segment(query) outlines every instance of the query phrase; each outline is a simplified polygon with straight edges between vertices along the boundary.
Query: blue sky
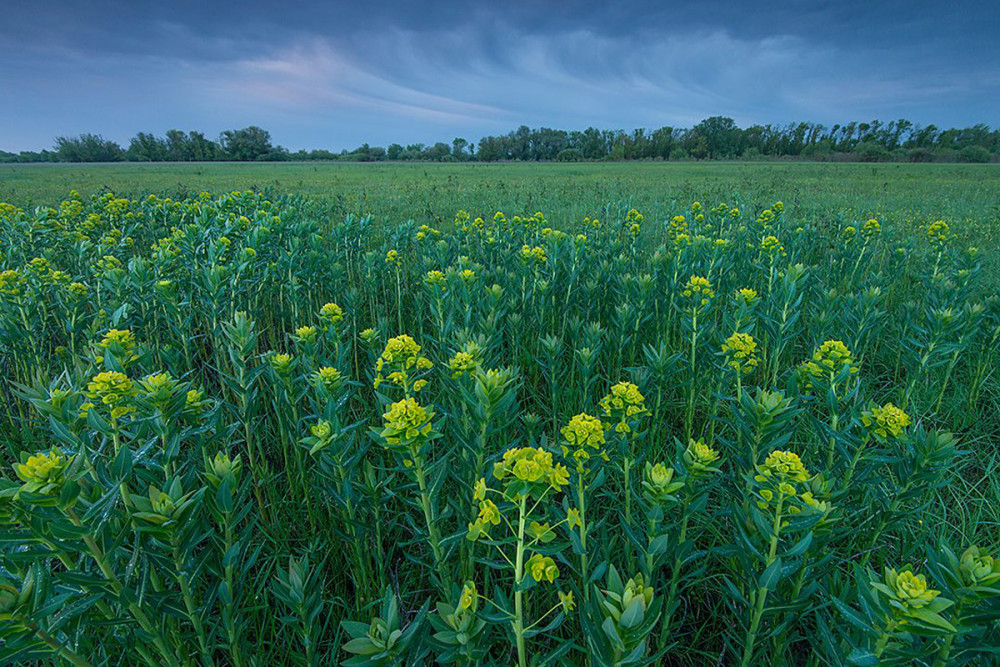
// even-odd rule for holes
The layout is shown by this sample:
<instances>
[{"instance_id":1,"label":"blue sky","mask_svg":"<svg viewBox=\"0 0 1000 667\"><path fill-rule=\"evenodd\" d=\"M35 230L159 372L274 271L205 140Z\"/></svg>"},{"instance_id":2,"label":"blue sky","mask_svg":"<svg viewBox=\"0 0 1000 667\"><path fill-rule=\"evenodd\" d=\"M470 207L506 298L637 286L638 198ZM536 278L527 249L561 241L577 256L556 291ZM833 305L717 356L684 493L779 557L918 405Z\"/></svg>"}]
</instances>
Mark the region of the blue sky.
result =
<instances>
[{"instance_id":1,"label":"blue sky","mask_svg":"<svg viewBox=\"0 0 1000 667\"><path fill-rule=\"evenodd\" d=\"M0 25L0 150L51 148L55 136L96 132L125 144L137 131L200 130L213 139L222 130L256 124L269 129L275 142L290 148L352 148L358 145L444 141L507 132L522 124L570 129L689 126L710 115L728 115L741 125L809 120L826 123L905 117L919 123L943 126L1000 125L1000 2L993 0L924 1L708 0L678 2L520 0L300 2L155 0L5 0Z\"/></svg>"}]
</instances>

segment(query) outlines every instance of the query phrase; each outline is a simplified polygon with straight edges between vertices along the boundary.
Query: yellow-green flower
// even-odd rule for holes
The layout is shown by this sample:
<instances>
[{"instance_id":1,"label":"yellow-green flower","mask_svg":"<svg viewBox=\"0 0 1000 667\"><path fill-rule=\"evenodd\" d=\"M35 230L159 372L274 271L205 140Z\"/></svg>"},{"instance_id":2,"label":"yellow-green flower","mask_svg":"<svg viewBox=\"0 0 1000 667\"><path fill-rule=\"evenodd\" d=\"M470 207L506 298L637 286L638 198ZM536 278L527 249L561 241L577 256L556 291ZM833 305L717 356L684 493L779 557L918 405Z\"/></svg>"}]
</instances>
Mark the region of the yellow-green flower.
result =
<instances>
[{"instance_id":1,"label":"yellow-green flower","mask_svg":"<svg viewBox=\"0 0 1000 667\"><path fill-rule=\"evenodd\" d=\"M390 266L398 266L400 263L400 257L398 251L394 249L392 249L387 252L385 259L385 263Z\"/></svg>"},{"instance_id":2,"label":"yellow-green flower","mask_svg":"<svg viewBox=\"0 0 1000 667\"><path fill-rule=\"evenodd\" d=\"M459 608L463 610L470 610L474 612L478 609L478 594L476 586L473 581L466 581L463 586L462 592L459 601Z\"/></svg>"},{"instance_id":3,"label":"yellow-green flower","mask_svg":"<svg viewBox=\"0 0 1000 667\"><path fill-rule=\"evenodd\" d=\"M930 224L927 229L926 234L932 245L943 247L951 237L950 226L944 220L939 220Z\"/></svg>"},{"instance_id":4,"label":"yellow-green flower","mask_svg":"<svg viewBox=\"0 0 1000 667\"><path fill-rule=\"evenodd\" d=\"M486 498L487 487L485 478L479 478L476 483L474 489L473 499L481 501Z\"/></svg>"},{"instance_id":5,"label":"yellow-green flower","mask_svg":"<svg viewBox=\"0 0 1000 667\"><path fill-rule=\"evenodd\" d=\"M556 536L548 522L540 523L537 521L532 521L529 525L527 529L529 535L536 540L544 544L552 541Z\"/></svg>"},{"instance_id":6,"label":"yellow-green flower","mask_svg":"<svg viewBox=\"0 0 1000 667\"><path fill-rule=\"evenodd\" d=\"M697 440L691 439L683 455L683 458L689 478L695 479L702 474L718 472L719 468L714 465L720 458L719 452L706 444L701 439Z\"/></svg>"},{"instance_id":7,"label":"yellow-green flower","mask_svg":"<svg viewBox=\"0 0 1000 667\"><path fill-rule=\"evenodd\" d=\"M926 577L922 574L915 574L908 565L903 571L899 572L891 568L885 568L885 582L892 595L893 600L906 611L925 607L940 595L940 591L928 588Z\"/></svg>"},{"instance_id":8,"label":"yellow-green flower","mask_svg":"<svg viewBox=\"0 0 1000 667\"><path fill-rule=\"evenodd\" d=\"M764 463L756 466L757 474L754 479L761 483L767 483L787 495L794 495L795 488L789 484L807 482L810 476L798 455L793 452L781 450L775 450L768 455Z\"/></svg>"},{"instance_id":9,"label":"yellow-green flower","mask_svg":"<svg viewBox=\"0 0 1000 667\"><path fill-rule=\"evenodd\" d=\"M515 487L516 495L540 495L549 489L559 490L568 483L568 472L563 465L554 463L552 454L541 448L525 447L508 449L505 453L502 460L494 465L494 476L501 481L507 480L508 488Z\"/></svg>"},{"instance_id":10,"label":"yellow-green flower","mask_svg":"<svg viewBox=\"0 0 1000 667\"><path fill-rule=\"evenodd\" d=\"M962 554L959 568L965 583L970 586L996 587L1000 580L1000 558L996 558L989 554L987 550L983 548L971 546Z\"/></svg>"},{"instance_id":11,"label":"yellow-green flower","mask_svg":"<svg viewBox=\"0 0 1000 667\"><path fill-rule=\"evenodd\" d=\"M407 391L411 388L416 392L426 383L417 386L413 383L414 375L422 371L430 369L433 365L428 358L421 355L421 346L414 341L410 336L404 334L391 339L387 343L382 354L376 362L376 369L377 373L374 384L375 389L383 382L397 385Z\"/></svg>"},{"instance_id":12,"label":"yellow-green flower","mask_svg":"<svg viewBox=\"0 0 1000 667\"><path fill-rule=\"evenodd\" d=\"M297 342L304 344L311 344L315 343L318 337L318 332L315 326L303 326L295 329L294 337Z\"/></svg>"},{"instance_id":13,"label":"yellow-green flower","mask_svg":"<svg viewBox=\"0 0 1000 667\"><path fill-rule=\"evenodd\" d=\"M785 254L784 247L778 238L772 235L770 235L763 238L761 244L761 250L770 257L774 257Z\"/></svg>"},{"instance_id":14,"label":"yellow-green flower","mask_svg":"<svg viewBox=\"0 0 1000 667\"><path fill-rule=\"evenodd\" d=\"M449 368L452 372L451 377L457 379L465 375L471 375L479 368L481 351L478 345L472 342L468 342L464 349L456 353L449 361Z\"/></svg>"},{"instance_id":15,"label":"yellow-green flower","mask_svg":"<svg viewBox=\"0 0 1000 667\"><path fill-rule=\"evenodd\" d=\"M95 375L88 384L86 395L93 401L98 401L109 409L112 419L117 419L136 410L135 406L131 402L136 393L135 387L130 379L123 373L115 371L106 371Z\"/></svg>"},{"instance_id":16,"label":"yellow-green flower","mask_svg":"<svg viewBox=\"0 0 1000 667\"><path fill-rule=\"evenodd\" d=\"M831 381L837 378L846 368L850 374L858 373L858 367L852 356L851 352L841 340L828 340L816 349L811 360L804 362L800 367L800 371L805 378L807 388L812 386L811 378L824 379Z\"/></svg>"},{"instance_id":17,"label":"yellow-green flower","mask_svg":"<svg viewBox=\"0 0 1000 667\"><path fill-rule=\"evenodd\" d=\"M877 406L863 412L861 419L863 425L871 434L880 439L896 439L900 437L911 422L910 417L901 409L890 403L880 407Z\"/></svg>"},{"instance_id":18,"label":"yellow-green flower","mask_svg":"<svg viewBox=\"0 0 1000 667\"><path fill-rule=\"evenodd\" d=\"M870 219L865 222L860 231L861 235L868 241L875 236L877 236L881 231L880 223L875 219Z\"/></svg>"},{"instance_id":19,"label":"yellow-green flower","mask_svg":"<svg viewBox=\"0 0 1000 667\"><path fill-rule=\"evenodd\" d=\"M53 449L46 453L36 453L21 459L23 462L15 466L15 471L17 475L24 483L22 490L29 493L48 494L58 491L65 479L64 474L73 458L66 459L58 449Z\"/></svg>"},{"instance_id":20,"label":"yellow-green flower","mask_svg":"<svg viewBox=\"0 0 1000 667\"><path fill-rule=\"evenodd\" d=\"M419 445L434 433L431 421L434 415L431 410L422 406L413 398L407 398L391 404L389 410L383 414L384 422L384 427L381 434L389 448L409 448L413 454L419 453Z\"/></svg>"},{"instance_id":21,"label":"yellow-green flower","mask_svg":"<svg viewBox=\"0 0 1000 667\"><path fill-rule=\"evenodd\" d=\"M268 359L269 363L278 375L286 377L290 375L294 359L291 355L283 353L272 353Z\"/></svg>"},{"instance_id":22,"label":"yellow-green flower","mask_svg":"<svg viewBox=\"0 0 1000 667\"><path fill-rule=\"evenodd\" d=\"M323 305L319 312L319 319L323 322L325 326L332 326L336 329L343 320L343 312L341 308L338 304L330 302Z\"/></svg>"},{"instance_id":23,"label":"yellow-green flower","mask_svg":"<svg viewBox=\"0 0 1000 667\"><path fill-rule=\"evenodd\" d=\"M536 553L532 555L526 564L526 569L532 578L537 582L541 583L545 581L552 583L559 575L559 570L554 560L550 557L541 555Z\"/></svg>"},{"instance_id":24,"label":"yellow-green flower","mask_svg":"<svg viewBox=\"0 0 1000 667\"><path fill-rule=\"evenodd\" d=\"M710 282L707 278L695 275L692 275L685 285L682 295L691 298L694 302L698 303L702 306L706 306L715 295L715 293Z\"/></svg>"},{"instance_id":25,"label":"yellow-green flower","mask_svg":"<svg viewBox=\"0 0 1000 667\"><path fill-rule=\"evenodd\" d=\"M582 521L580 517L579 510L574 508L572 508L567 510L567 519L566 517L567 526L571 529L577 528L582 526Z\"/></svg>"},{"instance_id":26,"label":"yellow-green flower","mask_svg":"<svg viewBox=\"0 0 1000 667\"><path fill-rule=\"evenodd\" d=\"M446 280L445 274L439 270L430 270L425 277L425 282L432 287L437 286L443 286Z\"/></svg>"},{"instance_id":27,"label":"yellow-green flower","mask_svg":"<svg viewBox=\"0 0 1000 667\"><path fill-rule=\"evenodd\" d=\"M532 263L539 264L547 262L547 256L545 248L542 246L535 246L523 245L520 251L520 260L526 264Z\"/></svg>"},{"instance_id":28,"label":"yellow-green flower","mask_svg":"<svg viewBox=\"0 0 1000 667\"><path fill-rule=\"evenodd\" d=\"M606 454L603 449L605 442L604 427L600 419L590 416L583 412L571 418L568 424L561 431L566 443L562 448L563 457L572 457L576 463L577 471L582 474L586 471L585 465L590 458L592 453L607 458Z\"/></svg>"},{"instance_id":29,"label":"yellow-green flower","mask_svg":"<svg viewBox=\"0 0 1000 667\"><path fill-rule=\"evenodd\" d=\"M635 384L628 382L619 382L611 387L610 393L603 397L599 403L604 415L614 426L615 432L623 434L631 434L638 419L648 413L643 396Z\"/></svg>"},{"instance_id":30,"label":"yellow-green flower","mask_svg":"<svg viewBox=\"0 0 1000 667\"><path fill-rule=\"evenodd\" d=\"M125 366L138 359L138 355L135 353L137 344L134 334L128 329L122 330L110 329L96 345L102 351L110 351L116 360L123 366ZM95 359L98 364L103 363L105 357L99 354Z\"/></svg>"},{"instance_id":31,"label":"yellow-green flower","mask_svg":"<svg viewBox=\"0 0 1000 667\"><path fill-rule=\"evenodd\" d=\"M722 351L726 358L727 365L741 375L750 374L758 365L758 360L756 354L757 345L752 336L746 333L736 332L726 339L722 347Z\"/></svg>"},{"instance_id":32,"label":"yellow-green flower","mask_svg":"<svg viewBox=\"0 0 1000 667\"><path fill-rule=\"evenodd\" d=\"M684 486L683 482L673 481L674 472L673 468L668 468L662 463L653 464L647 461L645 466L642 484L646 500L652 504L660 504L674 499L675 493Z\"/></svg>"},{"instance_id":33,"label":"yellow-green flower","mask_svg":"<svg viewBox=\"0 0 1000 667\"><path fill-rule=\"evenodd\" d=\"M735 294L735 299L738 303L749 307L756 303L759 298L758 292L751 288L740 288Z\"/></svg>"},{"instance_id":34,"label":"yellow-green flower","mask_svg":"<svg viewBox=\"0 0 1000 667\"><path fill-rule=\"evenodd\" d=\"M573 591L564 592L560 591L558 592L561 608L562 606L563 613L571 613L576 607Z\"/></svg>"},{"instance_id":35,"label":"yellow-green flower","mask_svg":"<svg viewBox=\"0 0 1000 667\"><path fill-rule=\"evenodd\" d=\"M328 392L333 393L339 390L343 383L343 378L342 374L337 368L331 367L320 367L313 375L313 382L320 385Z\"/></svg>"}]
</instances>

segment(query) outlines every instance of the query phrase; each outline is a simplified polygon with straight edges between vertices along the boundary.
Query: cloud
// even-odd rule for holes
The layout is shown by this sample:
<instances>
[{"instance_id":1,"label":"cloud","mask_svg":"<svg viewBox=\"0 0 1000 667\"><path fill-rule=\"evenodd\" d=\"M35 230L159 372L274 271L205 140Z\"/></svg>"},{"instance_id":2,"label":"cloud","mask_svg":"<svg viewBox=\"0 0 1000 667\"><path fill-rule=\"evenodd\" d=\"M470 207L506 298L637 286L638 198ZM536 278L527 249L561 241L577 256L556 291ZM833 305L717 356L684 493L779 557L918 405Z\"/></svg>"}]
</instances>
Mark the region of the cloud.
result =
<instances>
[{"instance_id":1,"label":"cloud","mask_svg":"<svg viewBox=\"0 0 1000 667\"><path fill-rule=\"evenodd\" d=\"M0 41L0 95L0 149L27 149L50 145L53 135L94 131L124 142L138 131L162 132L171 127L202 130L209 134L254 123L271 130L275 140L291 148L350 148L361 143L425 142L506 132L521 124L572 129L689 126L710 115L732 115L740 125L808 120L830 123L856 119L903 117L940 124L998 123L994 99L1000 95L1000 59L953 60L945 50L924 51L919 45L815 38L808 32L828 20L831 34L844 34L843 11L803 12L798 21L767 26L758 16L746 30L726 27L735 17L722 14L717 28L678 12L673 24L663 12L631 13L634 30L617 29L622 20L594 5L563 21L534 22L525 3L503 15L496 10L437 11L420 18L413 10L376 26L370 20L341 24L276 19L269 34L262 14L250 2L245 13L232 17L233 28L211 30L212 23L158 16L112 48L101 48L100 31L93 25L60 41L50 35L36 46ZM118 16L116 29L128 21Z\"/></svg>"}]
</instances>

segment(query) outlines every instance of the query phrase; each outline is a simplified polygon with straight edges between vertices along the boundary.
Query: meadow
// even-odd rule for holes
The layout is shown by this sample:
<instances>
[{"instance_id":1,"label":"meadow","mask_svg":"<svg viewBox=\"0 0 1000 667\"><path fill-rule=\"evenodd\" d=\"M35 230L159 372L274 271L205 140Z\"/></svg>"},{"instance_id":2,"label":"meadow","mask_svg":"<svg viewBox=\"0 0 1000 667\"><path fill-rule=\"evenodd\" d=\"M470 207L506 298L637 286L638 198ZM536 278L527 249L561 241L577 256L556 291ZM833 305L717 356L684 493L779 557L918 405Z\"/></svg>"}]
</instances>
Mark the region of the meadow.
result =
<instances>
[{"instance_id":1,"label":"meadow","mask_svg":"<svg viewBox=\"0 0 1000 667\"><path fill-rule=\"evenodd\" d=\"M0 166L0 305L3 471L0 475L0 664L284 665L992 665L1000 658L1000 300L996 296L1000 193L993 165L645 164Z\"/></svg>"}]
</instances>

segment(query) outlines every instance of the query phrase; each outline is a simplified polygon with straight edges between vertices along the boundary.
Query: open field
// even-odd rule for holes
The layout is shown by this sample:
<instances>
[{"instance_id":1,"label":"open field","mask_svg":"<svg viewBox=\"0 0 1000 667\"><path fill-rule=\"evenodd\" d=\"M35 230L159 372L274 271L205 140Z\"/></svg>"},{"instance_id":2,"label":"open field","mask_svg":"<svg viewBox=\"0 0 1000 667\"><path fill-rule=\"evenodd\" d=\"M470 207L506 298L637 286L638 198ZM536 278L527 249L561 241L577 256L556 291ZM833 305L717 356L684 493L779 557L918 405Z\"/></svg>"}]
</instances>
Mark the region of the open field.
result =
<instances>
[{"instance_id":1,"label":"open field","mask_svg":"<svg viewBox=\"0 0 1000 667\"><path fill-rule=\"evenodd\" d=\"M0 442L8 462L0 476L0 661L72 664L230 665L352 665L859 665L991 665L1000 647L1000 301L996 297L1000 195L997 165L669 164L556 165L199 165L0 166L0 329Z\"/></svg>"}]
</instances>

